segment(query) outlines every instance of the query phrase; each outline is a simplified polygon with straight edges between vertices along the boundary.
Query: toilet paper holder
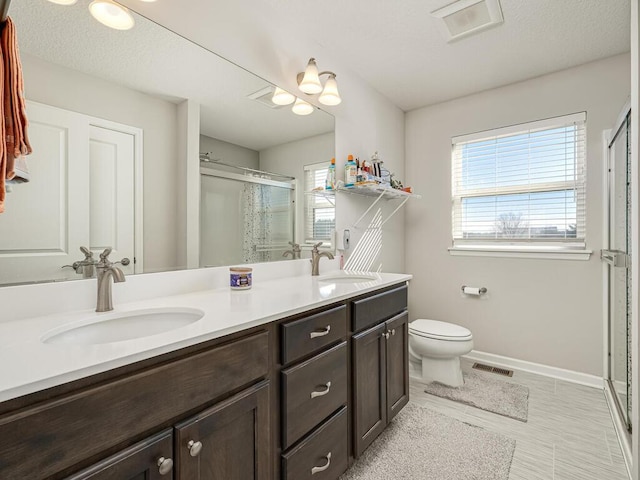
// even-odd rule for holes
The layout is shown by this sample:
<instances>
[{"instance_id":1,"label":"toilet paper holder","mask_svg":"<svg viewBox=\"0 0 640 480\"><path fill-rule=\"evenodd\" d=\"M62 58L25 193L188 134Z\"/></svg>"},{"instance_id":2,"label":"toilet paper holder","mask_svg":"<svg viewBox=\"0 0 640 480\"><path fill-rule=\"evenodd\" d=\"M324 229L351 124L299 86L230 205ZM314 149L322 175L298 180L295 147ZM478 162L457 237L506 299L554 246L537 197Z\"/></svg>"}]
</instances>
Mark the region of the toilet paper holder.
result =
<instances>
[{"instance_id":1,"label":"toilet paper holder","mask_svg":"<svg viewBox=\"0 0 640 480\"><path fill-rule=\"evenodd\" d=\"M487 293L487 288L485 287L470 287L466 285L462 285L461 290L462 294L473 295L483 295Z\"/></svg>"}]
</instances>

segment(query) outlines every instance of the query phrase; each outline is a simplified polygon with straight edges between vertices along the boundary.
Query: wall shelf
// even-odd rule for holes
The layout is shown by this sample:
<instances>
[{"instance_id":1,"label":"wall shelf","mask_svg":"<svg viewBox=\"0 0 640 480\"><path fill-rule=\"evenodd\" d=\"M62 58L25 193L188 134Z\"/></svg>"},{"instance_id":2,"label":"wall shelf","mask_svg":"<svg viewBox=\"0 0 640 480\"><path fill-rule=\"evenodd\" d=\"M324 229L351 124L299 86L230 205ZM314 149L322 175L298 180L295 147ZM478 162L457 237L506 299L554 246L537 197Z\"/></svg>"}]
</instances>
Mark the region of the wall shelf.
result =
<instances>
[{"instance_id":1,"label":"wall shelf","mask_svg":"<svg viewBox=\"0 0 640 480\"><path fill-rule=\"evenodd\" d=\"M323 190L308 192L311 194L321 196L329 200L333 204L332 198L338 192L354 195L375 197L375 199L371 204L352 226L356 229L359 224L374 207L382 200L388 200L401 199L400 204L380 224L380 228L395 215L396 212L401 209L410 198L420 199L421 195L406 192L378 184L372 184L370 185L358 185L351 187L338 186L335 190Z\"/></svg>"}]
</instances>

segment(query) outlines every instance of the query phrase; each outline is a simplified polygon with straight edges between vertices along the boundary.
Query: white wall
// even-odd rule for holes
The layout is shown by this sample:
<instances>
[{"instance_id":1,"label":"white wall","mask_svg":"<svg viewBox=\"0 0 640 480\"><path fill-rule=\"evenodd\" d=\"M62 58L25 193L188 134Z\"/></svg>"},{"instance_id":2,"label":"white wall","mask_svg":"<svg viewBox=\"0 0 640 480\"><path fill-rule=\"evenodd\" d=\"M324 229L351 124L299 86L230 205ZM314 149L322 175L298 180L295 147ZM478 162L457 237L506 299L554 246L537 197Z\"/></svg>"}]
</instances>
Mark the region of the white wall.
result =
<instances>
[{"instance_id":1,"label":"white wall","mask_svg":"<svg viewBox=\"0 0 640 480\"><path fill-rule=\"evenodd\" d=\"M430 318L458 323L472 330L476 350L602 376L603 337L602 318L602 276L599 254L602 244L603 195L602 176L602 131L612 127L630 92L630 56L624 54L545 76L409 112L406 116L407 177L411 178L416 190L423 194L423 199L408 206L406 221L406 242L407 270L414 275L410 291L411 318ZM587 111L587 248L595 252L588 261L524 259L450 256L447 249L451 244L451 137L458 135L571 113ZM484 299L462 297L459 290L463 284L488 287L489 295Z\"/></svg>"},{"instance_id":2,"label":"white wall","mask_svg":"<svg viewBox=\"0 0 640 480\"><path fill-rule=\"evenodd\" d=\"M200 134L200 153L211 152L211 160L219 160L225 163L255 169L259 169L259 152L251 149Z\"/></svg>"},{"instance_id":3,"label":"white wall","mask_svg":"<svg viewBox=\"0 0 640 480\"><path fill-rule=\"evenodd\" d=\"M177 247L176 208L177 128L176 105L171 103L119 85L47 62L23 53L22 58L26 97L30 100L144 129L144 261L145 271L156 271L177 268Z\"/></svg>"},{"instance_id":4,"label":"white wall","mask_svg":"<svg viewBox=\"0 0 640 480\"><path fill-rule=\"evenodd\" d=\"M240 2L219 2L208 0L190 0L188 9L183 8L179 2L142 3L137 0L121 0L124 5L173 30L266 79L293 92L297 91L296 74L303 69L311 55L317 59L321 70L328 69L336 72L343 103L336 107L322 107L335 116L336 157L338 178L342 177L342 167L349 153L362 158L368 158L377 150L389 169L395 172L407 185L404 169L405 146L404 113L360 78L349 66L338 61L318 43L306 39L303 25L292 25L290 21L275 14L266 2L249 10ZM384 250L379 260L384 271L395 272L404 270L404 211L402 211L384 227ZM337 209L337 226L348 226L361 214L361 202L344 197Z\"/></svg>"},{"instance_id":5,"label":"white wall","mask_svg":"<svg viewBox=\"0 0 640 480\"><path fill-rule=\"evenodd\" d=\"M326 162L327 166L334 155L334 148L335 140L334 133L328 133L272 147L260 151L260 169L266 171L295 177L297 181L296 190L296 216L295 220L296 230L296 241L301 244L304 240L304 218L305 206L304 183L304 165Z\"/></svg>"}]
</instances>

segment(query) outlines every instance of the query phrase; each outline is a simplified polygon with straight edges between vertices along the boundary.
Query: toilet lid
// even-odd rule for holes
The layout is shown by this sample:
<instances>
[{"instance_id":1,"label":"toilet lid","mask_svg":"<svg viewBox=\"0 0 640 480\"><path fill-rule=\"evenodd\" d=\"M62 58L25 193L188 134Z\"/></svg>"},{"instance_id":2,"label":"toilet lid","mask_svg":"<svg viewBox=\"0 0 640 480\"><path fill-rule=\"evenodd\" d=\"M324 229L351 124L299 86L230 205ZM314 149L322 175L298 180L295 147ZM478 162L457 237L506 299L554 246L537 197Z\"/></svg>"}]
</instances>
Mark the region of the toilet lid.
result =
<instances>
[{"instance_id":1,"label":"toilet lid","mask_svg":"<svg viewBox=\"0 0 640 480\"><path fill-rule=\"evenodd\" d=\"M466 340L472 338L472 334L471 331L464 327L454 324L435 320L423 319L419 319L409 323L409 331L413 334L429 338L456 340Z\"/></svg>"}]
</instances>

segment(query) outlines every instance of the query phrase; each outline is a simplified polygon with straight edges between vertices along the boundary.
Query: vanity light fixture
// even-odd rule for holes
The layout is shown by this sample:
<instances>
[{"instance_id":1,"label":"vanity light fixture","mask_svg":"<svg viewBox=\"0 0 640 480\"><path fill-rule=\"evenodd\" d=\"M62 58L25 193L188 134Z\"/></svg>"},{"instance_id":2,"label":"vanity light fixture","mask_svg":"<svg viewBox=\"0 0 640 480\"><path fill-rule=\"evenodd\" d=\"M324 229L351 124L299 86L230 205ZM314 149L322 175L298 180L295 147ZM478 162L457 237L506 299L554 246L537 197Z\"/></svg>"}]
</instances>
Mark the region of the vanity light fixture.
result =
<instances>
[{"instance_id":1,"label":"vanity light fixture","mask_svg":"<svg viewBox=\"0 0 640 480\"><path fill-rule=\"evenodd\" d=\"M321 93L317 100L324 105L334 106L340 104L342 101L337 88L336 73L328 71L318 72L317 64L314 58L310 58L305 71L298 74L297 79L300 91L311 95ZM320 78L323 74L330 76L323 87Z\"/></svg>"},{"instance_id":2,"label":"vanity light fixture","mask_svg":"<svg viewBox=\"0 0 640 480\"><path fill-rule=\"evenodd\" d=\"M111 0L95 0L89 5L89 9L92 16L101 23L108 27L118 30L130 30L135 24L134 19L128 9L118 4Z\"/></svg>"},{"instance_id":3,"label":"vanity light fixture","mask_svg":"<svg viewBox=\"0 0 640 480\"><path fill-rule=\"evenodd\" d=\"M271 100L274 104L279 105L288 105L292 103L296 100L296 97L292 94L276 86Z\"/></svg>"},{"instance_id":4,"label":"vanity light fixture","mask_svg":"<svg viewBox=\"0 0 640 480\"><path fill-rule=\"evenodd\" d=\"M297 98L292 108L293 113L300 115L308 115L314 112L314 108L312 105L305 101L299 98Z\"/></svg>"},{"instance_id":5,"label":"vanity light fixture","mask_svg":"<svg viewBox=\"0 0 640 480\"><path fill-rule=\"evenodd\" d=\"M78 2L76 1L78 0L47 0L50 2L55 4L64 5L73 5Z\"/></svg>"}]
</instances>

